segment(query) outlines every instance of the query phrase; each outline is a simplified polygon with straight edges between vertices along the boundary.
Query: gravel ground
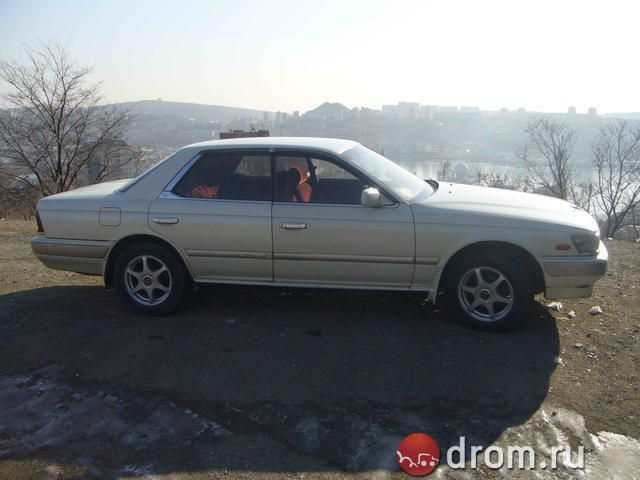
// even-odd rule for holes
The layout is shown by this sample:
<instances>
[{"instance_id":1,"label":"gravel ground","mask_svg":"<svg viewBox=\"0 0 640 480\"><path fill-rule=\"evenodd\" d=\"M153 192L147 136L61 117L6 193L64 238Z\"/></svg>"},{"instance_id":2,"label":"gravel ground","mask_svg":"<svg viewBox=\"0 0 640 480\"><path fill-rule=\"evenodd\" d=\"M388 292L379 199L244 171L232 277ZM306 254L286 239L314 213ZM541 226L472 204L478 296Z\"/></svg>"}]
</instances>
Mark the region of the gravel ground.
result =
<instances>
[{"instance_id":1,"label":"gravel ground","mask_svg":"<svg viewBox=\"0 0 640 480\"><path fill-rule=\"evenodd\" d=\"M521 331L494 336L466 329L450 321L445 313L414 296L371 293L320 293L210 288L196 290L182 310L165 318L147 318L130 313L97 278L45 269L32 255L28 241L34 229L31 223L1 221L0 234L0 478L289 478L293 479L408 478L397 466L394 453L401 437L416 430L430 433L445 450L465 435L468 445L532 445L538 455L548 460L551 445L565 443L585 446L586 468L515 472L487 468L456 470L440 466L431 478L640 478L640 380L638 363L640 336L640 245L608 241L611 263L607 276L597 284L593 298L565 301L559 312L538 303L531 323ZM599 304L602 315L591 316L588 309Z\"/></svg>"}]
</instances>

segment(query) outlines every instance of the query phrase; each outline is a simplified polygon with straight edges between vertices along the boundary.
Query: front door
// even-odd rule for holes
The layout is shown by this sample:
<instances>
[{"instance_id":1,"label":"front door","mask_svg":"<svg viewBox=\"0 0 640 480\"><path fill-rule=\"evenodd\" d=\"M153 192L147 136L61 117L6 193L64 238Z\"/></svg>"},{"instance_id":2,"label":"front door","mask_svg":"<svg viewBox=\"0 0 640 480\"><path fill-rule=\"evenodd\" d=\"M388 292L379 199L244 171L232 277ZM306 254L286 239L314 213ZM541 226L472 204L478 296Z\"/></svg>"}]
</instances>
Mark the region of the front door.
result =
<instances>
[{"instance_id":1,"label":"front door","mask_svg":"<svg viewBox=\"0 0 640 480\"><path fill-rule=\"evenodd\" d=\"M410 288L413 274L415 249L413 216L409 206L401 203L379 208L367 208L360 205L361 190L373 186L337 158L301 153L287 153L279 151L276 156L274 191L275 195L272 212L272 222L274 254L274 280L278 283L325 286L359 286L373 288Z\"/></svg>"},{"instance_id":2,"label":"front door","mask_svg":"<svg viewBox=\"0 0 640 480\"><path fill-rule=\"evenodd\" d=\"M264 150L213 150L202 153L188 164L178 176L150 206L149 223L152 229L168 238L185 252L194 277L198 281L227 282L272 282L271 181L271 161L269 152Z\"/></svg>"}]
</instances>

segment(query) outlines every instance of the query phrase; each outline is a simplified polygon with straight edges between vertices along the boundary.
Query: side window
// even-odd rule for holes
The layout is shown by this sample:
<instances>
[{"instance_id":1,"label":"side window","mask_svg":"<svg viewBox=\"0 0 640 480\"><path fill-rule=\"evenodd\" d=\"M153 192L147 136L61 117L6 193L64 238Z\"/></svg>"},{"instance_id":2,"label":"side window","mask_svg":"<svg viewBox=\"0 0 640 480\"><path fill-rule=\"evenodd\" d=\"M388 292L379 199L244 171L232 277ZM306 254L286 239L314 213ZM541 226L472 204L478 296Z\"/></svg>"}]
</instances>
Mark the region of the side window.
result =
<instances>
[{"instance_id":1,"label":"side window","mask_svg":"<svg viewBox=\"0 0 640 480\"><path fill-rule=\"evenodd\" d=\"M243 152L205 152L201 157L181 179L172 190L174 194L184 197L231 200L271 201L271 163L269 154L258 154Z\"/></svg>"},{"instance_id":2,"label":"side window","mask_svg":"<svg viewBox=\"0 0 640 480\"><path fill-rule=\"evenodd\" d=\"M278 155L276 160L275 201L286 202L313 203L359 205L362 191L367 185L361 180L339 165L329 160L311 157L289 155Z\"/></svg>"}]
</instances>

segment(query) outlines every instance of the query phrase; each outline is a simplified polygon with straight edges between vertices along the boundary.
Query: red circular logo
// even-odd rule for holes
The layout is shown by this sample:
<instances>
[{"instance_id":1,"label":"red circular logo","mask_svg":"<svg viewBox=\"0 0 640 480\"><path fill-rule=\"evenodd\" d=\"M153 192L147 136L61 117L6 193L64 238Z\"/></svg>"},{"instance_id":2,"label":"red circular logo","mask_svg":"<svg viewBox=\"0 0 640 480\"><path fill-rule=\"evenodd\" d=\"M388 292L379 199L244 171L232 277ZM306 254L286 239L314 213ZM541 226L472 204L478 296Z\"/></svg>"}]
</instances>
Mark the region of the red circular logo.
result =
<instances>
[{"instance_id":1,"label":"red circular logo","mask_svg":"<svg viewBox=\"0 0 640 480\"><path fill-rule=\"evenodd\" d=\"M398 446L396 454L399 465L405 472L413 476L424 476L434 471L438 465L440 460L440 450L436 441L429 435L422 433L414 433L405 437Z\"/></svg>"}]
</instances>

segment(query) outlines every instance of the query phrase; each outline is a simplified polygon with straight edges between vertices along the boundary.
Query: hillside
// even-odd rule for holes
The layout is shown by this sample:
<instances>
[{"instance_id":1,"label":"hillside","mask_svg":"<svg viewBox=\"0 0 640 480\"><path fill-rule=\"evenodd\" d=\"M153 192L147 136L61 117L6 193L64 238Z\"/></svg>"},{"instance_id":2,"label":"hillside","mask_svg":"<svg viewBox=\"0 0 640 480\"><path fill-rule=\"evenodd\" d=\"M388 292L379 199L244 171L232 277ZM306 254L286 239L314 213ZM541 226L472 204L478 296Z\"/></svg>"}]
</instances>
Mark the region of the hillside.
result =
<instances>
[{"instance_id":1,"label":"hillside","mask_svg":"<svg viewBox=\"0 0 640 480\"><path fill-rule=\"evenodd\" d=\"M130 109L134 113L140 115L148 115L171 116L205 122L211 121L220 122L229 122L242 117L253 117L262 118L264 111L226 106L176 102L160 100L140 100L142 101L127 102L116 104L119 106Z\"/></svg>"}]
</instances>

